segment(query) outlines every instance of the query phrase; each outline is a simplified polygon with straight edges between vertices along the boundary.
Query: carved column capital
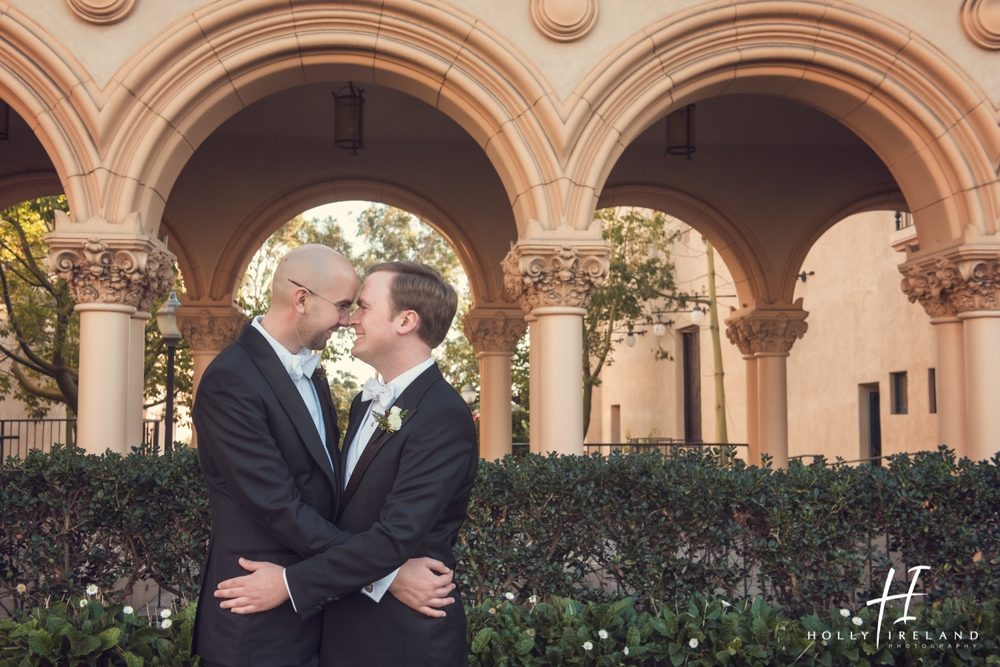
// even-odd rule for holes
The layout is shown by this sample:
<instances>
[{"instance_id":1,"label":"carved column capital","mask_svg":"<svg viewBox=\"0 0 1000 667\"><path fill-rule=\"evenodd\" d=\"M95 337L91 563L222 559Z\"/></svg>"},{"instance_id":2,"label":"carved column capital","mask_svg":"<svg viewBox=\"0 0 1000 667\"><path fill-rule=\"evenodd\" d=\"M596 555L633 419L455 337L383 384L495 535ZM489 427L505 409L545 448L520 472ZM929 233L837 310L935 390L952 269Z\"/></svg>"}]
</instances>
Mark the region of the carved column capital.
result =
<instances>
[{"instance_id":1,"label":"carved column capital","mask_svg":"<svg viewBox=\"0 0 1000 667\"><path fill-rule=\"evenodd\" d=\"M932 318L951 317L970 311L1000 311L1000 251L989 249L966 248L954 250L948 253L905 263L899 267L903 277L901 288L911 302L919 302Z\"/></svg>"},{"instance_id":2,"label":"carved column capital","mask_svg":"<svg viewBox=\"0 0 1000 667\"><path fill-rule=\"evenodd\" d=\"M248 320L244 314L232 305L211 305L185 304L178 311L178 326L184 338L193 352L217 353L233 342Z\"/></svg>"},{"instance_id":3,"label":"carved column capital","mask_svg":"<svg viewBox=\"0 0 1000 667\"><path fill-rule=\"evenodd\" d=\"M517 343L528 329L521 310L476 308L468 312L463 321L463 326L465 334L473 346L477 353L494 353L513 354Z\"/></svg>"},{"instance_id":4,"label":"carved column capital","mask_svg":"<svg viewBox=\"0 0 1000 667\"><path fill-rule=\"evenodd\" d=\"M726 334L730 341L738 347L744 356L759 354L788 354L795 340L803 337L808 327L805 320L809 314L801 308L801 299L794 304L781 304L744 311L738 311L731 317L726 320Z\"/></svg>"},{"instance_id":5,"label":"carved column capital","mask_svg":"<svg viewBox=\"0 0 1000 667\"><path fill-rule=\"evenodd\" d=\"M157 239L139 234L107 237L54 234L46 237L50 249L49 264L54 273L67 282L73 299L77 304L104 303L131 306L139 310L148 310L156 299L166 294L174 284L173 257Z\"/></svg>"},{"instance_id":6,"label":"carved column capital","mask_svg":"<svg viewBox=\"0 0 1000 667\"><path fill-rule=\"evenodd\" d=\"M585 308L594 289L606 281L609 269L608 248L604 241L589 241L585 243L563 242L520 242L511 248L501 264L504 274L504 299L510 302L518 302L526 314L539 307L562 307Z\"/></svg>"}]
</instances>

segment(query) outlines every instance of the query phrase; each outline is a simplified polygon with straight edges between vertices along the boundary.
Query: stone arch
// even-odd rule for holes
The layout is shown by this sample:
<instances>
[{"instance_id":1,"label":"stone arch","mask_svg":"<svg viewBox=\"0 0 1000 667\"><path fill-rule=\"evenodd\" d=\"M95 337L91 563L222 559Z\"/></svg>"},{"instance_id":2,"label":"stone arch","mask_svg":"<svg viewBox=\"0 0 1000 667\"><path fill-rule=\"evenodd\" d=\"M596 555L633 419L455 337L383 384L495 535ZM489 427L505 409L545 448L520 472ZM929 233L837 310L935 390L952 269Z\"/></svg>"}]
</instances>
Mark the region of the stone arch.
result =
<instances>
[{"instance_id":1,"label":"stone arch","mask_svg":"<svg viewBox=\"0 0 1000 667\"><path fill-rule=\"evenodd\" d=\"M59 46L57 40L15 8L4 6L0 33L0 97L28 124L46 152L60 184L58 189L66 194L72 208L81 216L88 217L100 214L100 205L96 196L96 167L99 162L97 143L97 108L93 101L95 88L86 71L69 51Z\"/></svg>"},{"instance_id":2,"label":"stone arch","mask_svg":"<svg viewBox=\"0 0 1000 667\"><path fill-rule=\"evenodd\" d=\"M740 303L745 307L760 291L759 281L766 275L762 268L764 254L752 239L745 238L740 232L733 213L721 210L705 196L686 192L654 184L614 185L604 189L598 201L598 208L617 206L638 206L662 211L676 217L695 229L710 241L729 269L735 285Z\"/></svg>"},{"instance_id":3,"label":"stone arch","mask_svg":"<svg viewBox=\"0 0 1000 667\"><path fill-rule=\"evenodd\" d=\"M191 154L223 121L252 102L288 88L312 82L352 80L394 88L422 100L456 121L482 147L505 187L522 234L529 221L558 221L559 213L544 187L561 174L542 123L554 124L554 113L538 72L509 45L472 16L435 4L389 0L379 3L289 5L286 0L265 0L253 3L231 0L214 4L185 18L123 67L107 108L108 121L119 128L110 144L106 163L115 177L108 182L103 196L119 218L140 210L147 226L156 227L173 183Z\"/></svg>"},{"instance_id":4,"label":"stone arch","mask_svg":"<svg viewBox=\"0 0 1000 667\"><path fill-rule=\"evenodd\" d=\"M617 158L643 130L670 110L692 101L725 94L754 93L780 95L809 105L836 119L856 133L883 160L905 196L925 249L949 245L966 235L980 236L997 233L1000 191L995 165L1000 157L1000 134L987 95L931 45L884 17L855 7L797 2L737 4L722 3L681 12L647 28L614 50L576 90L582 101L593 106L594 114L578 118L568 131L573 147L567 166L568 178L594 188L589 194L582 190L570 207L577 212L592 208Z\"/></svg>"},{"instance_id":5,"label":"stone arch","mask_svg":"<svg viewBox=\"0 0 1000 667\"><path fill-rule=\"evenodd\" d=\"M428 195L410 186L381 180L374 176L363 178L335 178L327 176L300 182L275 194L237 225L242 234L224 252L210 276L194 265L193 254L181 245L172 247L185 276L187 293L191 301L209 300L215 302L225 300L232 295L255 252L276 229L296 215L315 206L336 201L363 200L378 201L413 213L432 226L452 245L469 279L474 302L497 300L500 289L500 277L484 274L481 267L488 266L466 230L447 212L447 208ZM169 228L169 219L164 224Z\"/></svg>"},{"instance_id":6,"label":"stone arch","mask_svg":"<svg viewBox=\"0 0 1000 667\"><path fill-rule=\"evenodd\" d=\"M796 246L780 278L782 298L790 302L795 289L795 280L803 265L808 254L817 241L836 224L853 215L864 212L882 210L895 210L908 211L907 202L896 189L867 192L836 209L822 214L822 219L808 227L814 231L808 236L804 237Z\"/></svg>"}]
</instances>

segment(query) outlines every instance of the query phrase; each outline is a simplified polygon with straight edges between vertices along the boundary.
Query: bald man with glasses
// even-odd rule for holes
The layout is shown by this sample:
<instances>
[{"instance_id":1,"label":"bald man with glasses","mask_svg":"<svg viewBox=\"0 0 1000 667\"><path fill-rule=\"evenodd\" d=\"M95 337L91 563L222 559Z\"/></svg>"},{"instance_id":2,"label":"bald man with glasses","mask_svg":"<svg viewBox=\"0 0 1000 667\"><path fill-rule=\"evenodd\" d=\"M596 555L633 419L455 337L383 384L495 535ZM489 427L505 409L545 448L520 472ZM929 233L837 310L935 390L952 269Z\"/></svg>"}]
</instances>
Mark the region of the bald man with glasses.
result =
<instances>
[{"instance_id":1,"label":"bald man with glasses","mask_svg":"<svg viewBox=\"0 0 1000 667\"><path fill-rule=\"evenodd\" d=\"M338 447L340 436L329 386L323 373L316 372L322 351L334 332L348 324L360 280L348 260L327 246L312 244L295 249L280 261L273 278L270 309L264 316L255 318L204 372L192 412L199 443L199 455L208 491L212 522L209 550L204 567L192 648L207 667L316 667L319 663L321 616L302 619L289 602L258 616L239 615L221 608L211 594L221 581L246 573L238 559L264 560L290 566L351 538L332 523L338 514L344 476ZM388 589L410 607L436 616L451 587L451 572L437 561L424 558L407 561ZM381 582L358 581L359 590Z\"/></svg>"}]
</instances>

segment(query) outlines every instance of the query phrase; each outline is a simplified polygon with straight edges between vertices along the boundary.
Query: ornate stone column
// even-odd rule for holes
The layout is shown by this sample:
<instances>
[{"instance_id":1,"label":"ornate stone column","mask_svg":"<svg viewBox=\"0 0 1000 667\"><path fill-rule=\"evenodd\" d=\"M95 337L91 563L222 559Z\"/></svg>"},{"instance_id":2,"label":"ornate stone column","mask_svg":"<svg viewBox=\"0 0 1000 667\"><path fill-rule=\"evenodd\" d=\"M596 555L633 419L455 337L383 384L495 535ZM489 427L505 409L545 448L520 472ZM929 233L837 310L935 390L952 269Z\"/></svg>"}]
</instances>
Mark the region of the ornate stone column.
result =
<instances>
[{"instance_id":1,"label":"ornate stone column","mask_svg":"<svg viewBox=\"0 0 1000 667\"><path fill-rule=\"evenodd\" d=\"M1000 391L1000 253L997 248L961 246L934 256L910 260L899 267L904 276L901 287L911 302L919 301L931 317L937 340L937 383L939 439L960 454L976 460L990 458L1000 446L1000 410L996 410L996 397Z\"/></svg>"},{"instance_id":2,"label":"ornate stone column","mask_svg":"<svg viewBox=\"0 0 1000 667\"><path fill-rule=\"evenodd\" d=\"M756 377L755 401L748 401L748 435L756 433L756 453L751 450L751 457L766 453L771 456L775 468L786 468L788 460L788 410L786 361L795 340L802 337L807 329L806 314L799 299L795 304L771 304L761 307L736 311L727 321L727 335L746 357L753 356L753 369L748 363L748 379Z\"/></svg>"},{"instance_id":3,"label":"ornate stone column","mask_svg":"<svg viewBox=\"0 0 1000 667\"><path fill-rule=\"evenodd\" d=\"M192 386L192 396L196 397L201 378L208 366L222 350L234 341L249 319L240 310L230 303L185 303L177 310L178 326L184 339L188 344L192 358L193 369ZM197 433L192 430L191 447L197 447Z\"/></svg>"},{"instance_id":4,"label":"ornate stone column","mask_svg":"<svg viewBox=\"0 0 1000 667\"><path fill-rule=\"evenodd\" d=\"M191 351L193 366L192 393L196 394L200 380L206 368L221 351L236 339L241 330L248 322L246 315L232 304L208 303L186 303L178 309L178 326Z\"/></svg>"},{"instance_id":5,"label":"ornate stone column","mask_svg":"<svg viewBox=\"0 0 1000 667\"><path fill-rule=\"evenodd\" d=\"M516 345L526 330L523 313L517 310L476 307L467 313L463 323L465 333L476 351L480 369L480 457L489 460L496 460L511 452L512 436L511 387L512 383L511 364Z\"/></svg>"},{"instance_id":6,"label":"ornate stone column","mask_svg":"<svg viewBox=\"0 0 1000 667\"><path fill-rule=\"evenodd\" d=\"M524 317L528 327L529 343L529 448L531 453L541 454L540 417L542 413L541 394L539 386L540 370L541 365L539 355L540 347L536 342L539 337L538 333L537 318L533 314L529 314Z\"/></svg>"},{"instance_id":7,"label":"ornate stone column","mask_svg":"<svg viewBox=\"0 0 1000 667\"><path fill-rule=\"evenodd\" d=\"M78 420L77 433L78 444L89 452L99 453L107 449L123 453L128 450L127 415L130 406L129 387L130 319L148 291L156 291L164 283L173 283L172 258L159 241L146 235L127 231L139 227L138 223L116 225L100 220L72 224L65 214L56 213L56 231L47 236L51 269L67 282L80 316L80 344Z\"/></svg>"},{"instance_id":8,"label":"ornate stone column","mask_svg":"<svg viewBox=\"0 0 1000 667\"><path fill-rule=\"evenodd\" d=\"M168 294L174 285L173 256L162 250L155 250L147 256L147 277L136 312L132 313L129 324L129 347L126 422L126 442L129 447L141 444L143 432L144 379L145 361L145 328L151 317L151 311L155 302Z\"/></svg>"},{"instance_id":9,"label":"ornate stone column","mask_svg":"<svg viewBox=\"0 0 1000 667\"><path fill-rule=\"evenodd\" d=\"M532 411L531 421L538 420L538 446L532 445L534 451L583 454L582 366L584 345L582 320L590 293L606 279L608 270L608 245L600 239L583 240L521 241L504 257L503 268L505 277L504 294L509 301L519 301L525 313L533 315L531 346L538 346L538 395L544 410Z\"/></svg>"},{"instance_id":10,"label":"ornate stone column","mask_svg":"<svg viewBox=\"0 0 1000 667\"><path fill-rule=\"evenodd\" d=\"M746 371L746 398L747 442L748 446L747 461L748 465L761 465L762 461L760 443L758 413L759 409L757 361L749 343L749 339L742 335L741 330L727 323L727 336L733 344L737 346L744 358Z\"/></svg>"}]
</instances>

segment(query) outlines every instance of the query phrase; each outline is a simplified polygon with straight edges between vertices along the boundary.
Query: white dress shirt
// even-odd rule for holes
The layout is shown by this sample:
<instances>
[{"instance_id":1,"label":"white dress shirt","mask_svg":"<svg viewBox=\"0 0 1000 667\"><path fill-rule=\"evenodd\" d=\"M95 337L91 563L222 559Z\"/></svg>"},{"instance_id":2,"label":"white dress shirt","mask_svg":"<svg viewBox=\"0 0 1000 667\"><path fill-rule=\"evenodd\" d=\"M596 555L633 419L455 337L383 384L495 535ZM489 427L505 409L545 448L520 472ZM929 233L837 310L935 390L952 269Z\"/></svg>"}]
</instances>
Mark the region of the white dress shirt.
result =
<instances>
[{"instance_id":1,"label":"white dress shirt","mask_svg":"<svg viewBox=\"0 0 1000 667\"><path fill-rule=\"evenodd\" d=\"M261 323L261 316L256 316L252 322L252 326L257 329L272 347L286 371L292 379L295 386L301 396L310 415L317 432L324 446L324 451L332 471L334 467L326 439L326 431L317 391L310 377L303 375L296 378L292 371L293 361L296 355L291 352L282 344L268 333Z\"/></svg>"},{"instance_id":2,"label":"white dress shirt","mask_svg":"<svg viewBox=\"0 0 1000 667\"><path fill-rule=\"evenodd\" d=\"M345 473L344 478L345 488L349 481L355 467L378 425L373 414L376 410L376 401L371 401L363 421L349 447L347 451L347 458L344 464ZM400 396L410 383L431 366L434 362L433 358L429 358L411 368L386 384L392 388L393 401ZM380 412L382 407L377 407Z\"/></svg>"}]
</instances>

